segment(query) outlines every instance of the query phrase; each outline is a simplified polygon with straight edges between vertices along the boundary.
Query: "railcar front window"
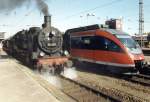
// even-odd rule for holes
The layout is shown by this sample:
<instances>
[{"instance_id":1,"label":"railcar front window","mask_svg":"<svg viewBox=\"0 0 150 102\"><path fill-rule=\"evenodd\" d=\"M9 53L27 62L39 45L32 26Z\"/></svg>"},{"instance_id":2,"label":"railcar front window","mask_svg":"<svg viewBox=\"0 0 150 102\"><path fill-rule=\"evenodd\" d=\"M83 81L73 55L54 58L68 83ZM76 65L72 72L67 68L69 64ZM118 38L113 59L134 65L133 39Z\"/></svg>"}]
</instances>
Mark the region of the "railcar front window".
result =
<instances>
[{"instance_id":1,"label":"railcar front window","mask_svg":"<svg viewBox=\"0 0 150 102\"><path fill-rule=\"evenodd\" d=\"M132 52L130 53L141 53L140 47L138 43L133 40L131 36L127 35L117 35L117 37L125 46L126 47Z\"/></svg>"},{"instance_id":2,"label":"railcar front window","mask_svg":"<svg viewBox=\"0 0 150 102\"><path fill-rule=\"evenodd\" d=\"M137 48L138 46L134 40L130 38L119 38L122 43L127 47L131 49L132 48Z\"/></svg>"}]
</instances>

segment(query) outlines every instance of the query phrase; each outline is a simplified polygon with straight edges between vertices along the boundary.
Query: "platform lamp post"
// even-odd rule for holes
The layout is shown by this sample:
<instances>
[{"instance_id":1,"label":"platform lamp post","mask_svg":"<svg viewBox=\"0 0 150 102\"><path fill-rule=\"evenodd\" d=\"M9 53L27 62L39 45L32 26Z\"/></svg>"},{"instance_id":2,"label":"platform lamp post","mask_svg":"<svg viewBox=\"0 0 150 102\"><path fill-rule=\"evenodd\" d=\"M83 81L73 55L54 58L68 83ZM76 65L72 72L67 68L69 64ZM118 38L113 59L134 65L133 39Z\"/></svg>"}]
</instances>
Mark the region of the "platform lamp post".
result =
<instances>
[{"instance_id":1,"label":"platform lamp post","mask_svg":"<svg viewBox=\"0 0 150 102\"><path fill-rule=\"evenodd\" d=\"M83 17L84 16L80 15L81 22L80 26L82 26L83 22Z\"/></svg>"},{"instance_id":2,"label":"platform lamp post","mask_svg":"<svg viewBox=\"0 0 150 102\"><path fill-rule=\"evenodd\" d=\"M88 13L86 14L87 20L87 26L88 24L88 18L91 16L95 16L95 14L91 13L92 14Z\"/></svg>"}]
</instances>

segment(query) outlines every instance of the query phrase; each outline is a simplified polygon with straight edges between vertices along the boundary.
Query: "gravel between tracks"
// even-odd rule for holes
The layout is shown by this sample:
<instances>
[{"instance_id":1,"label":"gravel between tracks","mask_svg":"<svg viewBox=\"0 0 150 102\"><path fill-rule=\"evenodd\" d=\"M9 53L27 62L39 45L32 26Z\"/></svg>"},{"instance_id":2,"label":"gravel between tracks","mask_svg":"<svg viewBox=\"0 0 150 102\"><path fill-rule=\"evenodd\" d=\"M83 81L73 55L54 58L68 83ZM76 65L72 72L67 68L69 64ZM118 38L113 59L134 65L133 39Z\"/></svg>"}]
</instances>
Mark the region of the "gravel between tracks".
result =
<instances>
[{"instance_id":1,"label":"gravel between tracks","mask_svg":"<svg viewBox=\"0 0 150 102\"><path fill-rule=\"evenodd\" d=\"M103 91L107 94L111 94L112 96L116 96L122 100L123 101L133 101L144 102L142 101L150 102L150 88L148 87L143 86L138 84L136 84L120 79L113 78L105 76L98 75L89 73L79 72L78 73L78 78L77 80L85 83L89 83L90 86L95 85L97 87L99 87L99 90Z\"/></svg>"},{"instance_id":2,"label":"gravel between tracks","mask_svg":"<svg viewBox=\"0 0 150 102\"><path fill-rule=\"evenodd\" d=\"M119 102L117 100L113 99L112 100L107 97L101 96L101 94L95 93L91 90L84 87L85 86L80 86L80 84L74 83L74 82L70 80L70 82L68 79L59 77L62 84L62 86L61 90L65 93L70 96L74 99L78 101L76 102L117 102L115 101Z\"/></svg>"}]
</instances>

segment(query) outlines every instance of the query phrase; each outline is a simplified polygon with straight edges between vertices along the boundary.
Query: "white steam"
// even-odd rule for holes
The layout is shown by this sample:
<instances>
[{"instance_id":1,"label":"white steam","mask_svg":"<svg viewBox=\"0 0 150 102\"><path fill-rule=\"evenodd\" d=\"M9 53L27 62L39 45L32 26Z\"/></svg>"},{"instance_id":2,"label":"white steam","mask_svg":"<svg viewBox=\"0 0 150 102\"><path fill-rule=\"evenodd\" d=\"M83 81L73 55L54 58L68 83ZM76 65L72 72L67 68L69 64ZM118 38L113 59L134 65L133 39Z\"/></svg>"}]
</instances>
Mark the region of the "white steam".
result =
<instances>
[{"instance_id":1,"label":"white steam","mask_svg":"<svg viewBox=\"0 0 150 102\"><path fill-rule=\"evenodd\" d=\"M75 69L76 68L66 68L64 71L63 75L68 78L73 79L77 78L77 73Z\"/></svg>"},{"instance_id":2,"label":"white steam","mask_svg":"<svg viewBox=\"0 0 150 102\"><path fill-rule=\"evenodd\" d=\"M39 71L35 72L41 75L40 76L46 80L51 84L59 88L61 88L61 84L60 81L57 76L51 74L49 69L43 69L42 68L41 73L37 72Z\"/></svg>"},{"instance_id":3,"label":"white steam","mask_svg":"<svg viewBox=\"0 0 150 102\"><path fill-rule=\"evenodd\" d=\"M36 0L38 8L44 15L49 15L48 6L44 1L45 0Z\"/></svg>"}]
</instances>

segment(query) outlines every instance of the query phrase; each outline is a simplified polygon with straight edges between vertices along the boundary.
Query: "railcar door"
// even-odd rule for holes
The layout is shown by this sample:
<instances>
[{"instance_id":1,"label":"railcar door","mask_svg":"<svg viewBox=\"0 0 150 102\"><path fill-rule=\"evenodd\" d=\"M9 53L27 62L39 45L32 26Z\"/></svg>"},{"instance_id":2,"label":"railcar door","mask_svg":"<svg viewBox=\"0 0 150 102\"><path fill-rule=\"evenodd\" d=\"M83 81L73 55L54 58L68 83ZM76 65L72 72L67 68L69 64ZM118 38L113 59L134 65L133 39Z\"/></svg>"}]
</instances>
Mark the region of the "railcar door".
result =
<instances>
[{"instance_id":1,"label":"railcar door","mask_svg":"<svg viewBox=\"0 0 150 102\"><path fill-rule=\"evenodd\" d=\"M82 54L84 59L89 62L93 62L94 60L94 56L93 43L93 35L87 35L89 36L85 36L81 37L82 43L82 47L81 45L82 50Z\"/></svg>"},{"instance_id":2,"label":"railcar door","mask_svg":"<svg viewBox=\"0 0 150 102\"><path fill-rule=\"evenodd\" d=\"M108 50L105 38L102 36L94 36L93 41L94 56L95 63L99 64L100 66L100 68L105 68L106 67L108 62L109 62Z\"/></svg>"},{"instance_id":3,"label":"railcar door","mask_svg":"<svg viewBox=\"0 0 150 102\"><path fill-rule=\"evenodd\" d=\"M107 44L108 53L109 59L109 63L108 64L113 70L113 68L122 67L124 61L122 61L127 59L124 59L125 54L124 53L120 46L118 45L113 41L109 39L105 39Z\"/></svg>"},{"instance_id":4,"label":"railcar door","mask_svg":"<svg viewBox=\"0 0 150 102\"><path fill-rule=\"evenodd\" d=\"M81 37L72 36L70 37L71 39L70 43L71 43L70 49L70 53L73 58L76 59L80 59L78 58L83 57L82 54L81 43L82 45L81 41Z\"/></svg>"},{"instance_id":5,"label":"railcar door","mask_svg":"<svg viewBox=\"0 0 150 102\"><path fill-rule=\"evenodd\" d=\"M81 36L71 37L71 57L72 55L75 59L76 58L81 61L85 61L89 62L93 61L94 58L92 46L92 35L90 36Z\"/></svg>"}]
</instances>

